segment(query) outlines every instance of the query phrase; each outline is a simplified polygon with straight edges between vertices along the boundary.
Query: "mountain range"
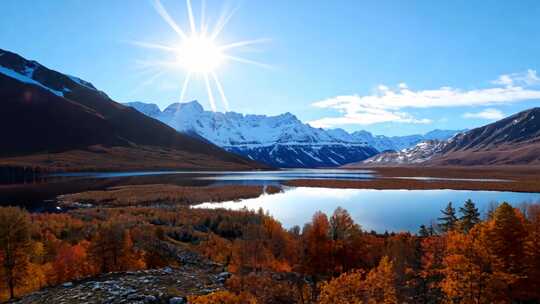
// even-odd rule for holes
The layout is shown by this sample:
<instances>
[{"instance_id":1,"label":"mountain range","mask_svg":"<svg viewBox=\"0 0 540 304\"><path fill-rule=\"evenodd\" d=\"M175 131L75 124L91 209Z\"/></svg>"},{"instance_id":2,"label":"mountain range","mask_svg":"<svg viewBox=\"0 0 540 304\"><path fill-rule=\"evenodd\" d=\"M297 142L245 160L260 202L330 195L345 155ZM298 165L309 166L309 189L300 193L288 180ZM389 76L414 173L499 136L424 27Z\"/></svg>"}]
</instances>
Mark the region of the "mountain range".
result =
<instances>
[{"instance_id":1,"label":"mountain range","mask_svg":"<svg viewBox=\"0 0 540 304\"><path fill-rule=\"evenodd\" d=\"M157 104L138 102L125 103L146 115L161 121L181 132L201 137L227 150L274 167L298 168L323 167L335 167L363 160L384 151L393 150L402 150L425 140L439 139L446 140L460 131L435 130L424 135L414 135L398 137L375 136L366 131L360 131L349 133L342 129L333 129L327 130L313 127L301 121L291 113L287 113L275 116L257 115L248 115L232 112L223 113L219 112L205 111L198 101L182 103L173 103L161 111Z\"/></svg>"},{"instance_id":2,"label":"mountain range","mask_svg":"<svg viewBox=\"0 0 540 304\"><path fill-rule=\"evenodd\" d=\"M2 106L0 113L0 166L43 167L62 170L202 169L247 169L275 167L318 167L400 165L436 166L455 165L465 166L480 165L539 165L540 159L540 108L530 109L476 129L459 131L435 130L426 134L397 137L375 136L366 131L348 132L341 129L319 129L302 122L294 114L287 113L275 116L248 115L232 112L223 113L207 111L196 101L172 104L162 111L156 104L135 102L124 105L114 101L88 81L49 69L37 62L26 59L14 53L0 49L0 99Z\"/></svg>"},{"instance_id":3,"label":"mountain range","mask_svg":"<svg viewBox=\"0 0 540 304\"><path fill-rule=\"evenodd\" d=\"M449 139L442 141L438 140L422 142L413 147L399 151L387 152L379 154L361 162L348 166L376 165L451 165L467 166L476 165L535 165L540 164L540 108L532 108L487 125L457 134Z\"/></svg>"},{"instance_id":4,"label":"mountain range","mask_svg":"<svg viewBox=\"0 0 540 304\"><path fill-rule=\"evenodd\" d=\"M35 61L28 60L14 53L0 49L0 99L2 103L0 114L0 164L11 165L38 166L68 170L86 168L119 169L132 168L239 168L243 169L263 167L254 162L225 151L206 141L180 133L159 121L148 117L131 108L115 102L88 82L72 76L51 70Z\"/></svg>"}]
</instances>

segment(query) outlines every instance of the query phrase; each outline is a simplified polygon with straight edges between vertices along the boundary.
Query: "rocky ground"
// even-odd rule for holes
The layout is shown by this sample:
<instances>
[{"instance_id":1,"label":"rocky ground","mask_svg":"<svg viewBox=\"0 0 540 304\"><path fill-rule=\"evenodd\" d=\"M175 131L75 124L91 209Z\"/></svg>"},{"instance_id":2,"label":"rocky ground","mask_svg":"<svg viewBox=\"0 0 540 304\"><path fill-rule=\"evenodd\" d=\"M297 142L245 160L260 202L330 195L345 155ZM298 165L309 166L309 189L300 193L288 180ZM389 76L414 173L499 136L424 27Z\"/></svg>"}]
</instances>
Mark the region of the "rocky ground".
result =
<instances>
[{"instance_id":1,"label":"rocky ground","mask_svg":"<svg viewBox=\"0 0 540 304\"><path fill-rule=\"evenodd\" d=\"M110 273L82 281L65 283L59 286L48 288L33 293L13 303L25 304L30 303L50 303L61 304L84 303L106 303L110 304L117 303L150 303L178 304L187 303L187 297L191 295L199 295L206 294L223 289L223 284L231 274L219 270L223 270L215 267L184 266L179 268L173 268L169 267L158 269L129 272Z\"/></svg>"}]
</instances>

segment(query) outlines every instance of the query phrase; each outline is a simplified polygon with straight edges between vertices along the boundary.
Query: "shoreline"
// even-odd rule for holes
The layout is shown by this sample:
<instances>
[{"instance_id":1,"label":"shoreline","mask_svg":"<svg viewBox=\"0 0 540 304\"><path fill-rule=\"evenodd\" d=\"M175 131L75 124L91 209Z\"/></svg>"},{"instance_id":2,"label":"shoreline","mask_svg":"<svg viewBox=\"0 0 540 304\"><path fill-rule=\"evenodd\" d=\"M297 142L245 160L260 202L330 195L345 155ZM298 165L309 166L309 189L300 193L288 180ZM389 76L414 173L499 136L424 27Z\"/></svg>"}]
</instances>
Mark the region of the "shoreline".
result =
<instances>
[{"instance_id":1,"label":"shoreline","mask_svg":"<svg viewBox=\"0 0 540 304\"><path fill-rule=\"evenodd\" d=\"M505 166L503 167L382 167L358 167L353 169L373 170L376 176L373 180L320 180L298 179L285 182L284 185L290 186L365 189L392 190L428 190L447 189L456 190L489 191L530 192L540 193L540 167ZM489 179L498 181L445 180L421 180L412 178L425 177L456 179ZM354 168L343 168L349 170Z\"/></svg>"}]
</instances>

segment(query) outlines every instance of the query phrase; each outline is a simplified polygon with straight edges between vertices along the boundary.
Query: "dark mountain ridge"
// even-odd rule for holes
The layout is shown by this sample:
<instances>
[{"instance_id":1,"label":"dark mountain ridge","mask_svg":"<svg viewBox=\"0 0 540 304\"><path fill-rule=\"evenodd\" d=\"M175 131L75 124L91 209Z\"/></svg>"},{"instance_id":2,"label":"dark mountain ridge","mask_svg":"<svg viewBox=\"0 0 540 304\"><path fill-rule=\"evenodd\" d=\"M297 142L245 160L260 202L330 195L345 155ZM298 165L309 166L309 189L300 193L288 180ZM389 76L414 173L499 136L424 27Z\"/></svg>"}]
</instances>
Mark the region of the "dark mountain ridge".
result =
<instances>
[{"instance_id":1,"label":"dark mountain ridge","mask_svg":"<svg viewBox=\"0 0 540 304\"><path fill-rule=\"evenodd\" d=\"M459 134L450 141L442 153L471 149L476 150L494 148L498 145L509 144L517 144L527 142L538 142L540 139L540 108L536 107L518 113L490 124Z\"/></svg>"},{"instance_id":2,"label":"dark mountain ridge","mask_svg":"<svg viewBox=\"0 0 540 304\"><path fill-rule=\"evenodd\" d=\"M469 166L489 166L494 165L498 166L511 165L540 165L540 108L536 107L515 114L490 124L464 132L458 134L446 141L438 141L434 142L426 141L419 143L415 147L396 152L388 152L379 154L363 162L349 165L351 167L368 165L374 166L411 165L433 166L446 165Z\"/></svg>"},{"instance_id":3,"label":"dark mountain ridge","mask_svg":"<svg viewBox=\"0 0 540 304\"><path fill-rule=\"evenodd\" d=\"M0 133L3 139L0 143L0 157L10 157L41 153L56 153L98 145L109 147L119 146L137 150L141 147L157 147L161 149L169 149L193 154L192 162L196 162L197 154L220 162L235 163L243 167L252 167L257 165L234 154L226 152L214 145L178 132L165 124L144 115L132 108L124 106L111 100L106 94L98 90L89 82L51 70L34 61L29 61L14 53L0 50L0 101L2 102L0 116ZM144 158L136 161L144 162Z\"/></svg>"}]
</instances>

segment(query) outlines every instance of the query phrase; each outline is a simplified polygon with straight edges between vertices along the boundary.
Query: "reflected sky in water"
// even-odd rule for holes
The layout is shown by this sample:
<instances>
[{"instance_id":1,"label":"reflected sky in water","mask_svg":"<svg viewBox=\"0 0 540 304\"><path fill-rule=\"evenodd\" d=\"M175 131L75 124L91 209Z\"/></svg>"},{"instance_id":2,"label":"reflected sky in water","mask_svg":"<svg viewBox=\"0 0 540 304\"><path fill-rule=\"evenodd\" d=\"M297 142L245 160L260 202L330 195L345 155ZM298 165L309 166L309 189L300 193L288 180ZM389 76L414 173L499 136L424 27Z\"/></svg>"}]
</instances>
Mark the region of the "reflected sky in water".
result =
<instances>
[{"instance_id":1,"label":"reflected sky in water","mask_svg":"<svg viewBox=\"0 0 540 304\"><path fill-rule=\"evenodd\" d=\"M440 215L440 210L444 208L448 202L452 201L457 210L469 197L473 200L482 214L487 210L490 203L506 201L515 205L524 202L540 202L540 193L526 193L487 191L449 190L384 190L362 189L339 189L299 187L286 189L283 193L262 196L258 198L220 203L210 203L198 205L197 207L239 209L245 207L256 210L262 207L278 220L287 228L297 225L301 226L310 220L313 214L318 210L330 214L339 206L347 209L356 222L360 224L364 230L374 230L379 232L390 231L406 231L417 232L419 225L428 224Z\"/></svg>"}]
</instances>

